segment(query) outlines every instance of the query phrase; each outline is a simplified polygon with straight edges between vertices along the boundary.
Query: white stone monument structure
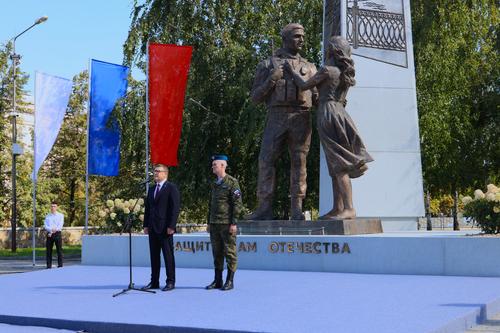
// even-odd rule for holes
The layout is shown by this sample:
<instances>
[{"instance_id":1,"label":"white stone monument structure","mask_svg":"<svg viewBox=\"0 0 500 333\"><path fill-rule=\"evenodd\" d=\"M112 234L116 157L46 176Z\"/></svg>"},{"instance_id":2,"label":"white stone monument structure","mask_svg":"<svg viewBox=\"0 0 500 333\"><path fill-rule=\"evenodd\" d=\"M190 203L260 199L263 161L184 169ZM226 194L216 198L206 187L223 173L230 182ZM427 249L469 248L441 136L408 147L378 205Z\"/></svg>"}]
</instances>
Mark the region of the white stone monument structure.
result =
<instances>
[{"instance_id":1,"label":"white stone monument structure","mask_svg":"<svg viewBox=\"0 0 500 333\"><path fill-rule=\"evenodd\" d=\"M341 35L347 39L353 48L357 84L349 90L346 109L353 119L370 153L376 161L368 164L369 168L365 175L352 181L354 206L359 218L381 218L385 231L398 230L416 230L417 218L424 215L424 200L417 107L410 9L410 0L324 0L324 36L325 40L334 35ZM332 196L331 181L322 151L320 173L320 216L331 208Z\"/></svg>"}]
</instances>

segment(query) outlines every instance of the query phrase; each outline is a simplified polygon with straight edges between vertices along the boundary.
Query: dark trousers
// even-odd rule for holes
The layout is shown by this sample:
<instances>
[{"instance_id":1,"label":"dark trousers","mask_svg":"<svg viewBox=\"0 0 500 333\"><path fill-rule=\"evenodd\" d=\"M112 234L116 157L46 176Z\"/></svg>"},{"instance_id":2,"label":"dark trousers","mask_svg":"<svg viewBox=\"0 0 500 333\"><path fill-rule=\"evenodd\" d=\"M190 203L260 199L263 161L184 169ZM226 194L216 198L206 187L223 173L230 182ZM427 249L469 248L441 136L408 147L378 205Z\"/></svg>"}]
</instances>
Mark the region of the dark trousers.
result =
<instances>
[{"instance_id":1,"label":"dark trousers","mask_svg":"<svg viewBox=\"0 0 500 333\"><path fill-rule=\"evenodd\" d=\"M160 257L160 252L164 253L163 254L167 277L166 282L175 284L175 263L174 252L173 235L161 234L156 234L150 228L149 237L150 258L151 264L151 281L152 285L159 284L160 270L161 266Z\"/></svg>"},{"instance_id":2,"label":"dark trousers","mask_svg":"<svg viewBox=\"0 0 500 333\"><path fill-rule=\"evenodd\" d=\"M62 267L63 265L62 241L61 233L59 230L58 232L52 233L51 237L47 236L46 243L46 256L47 268L51 268L52 266L52 251L54 243L55 243L56 247L58 262L58 267Z\"/></svg>"}]
</instances>

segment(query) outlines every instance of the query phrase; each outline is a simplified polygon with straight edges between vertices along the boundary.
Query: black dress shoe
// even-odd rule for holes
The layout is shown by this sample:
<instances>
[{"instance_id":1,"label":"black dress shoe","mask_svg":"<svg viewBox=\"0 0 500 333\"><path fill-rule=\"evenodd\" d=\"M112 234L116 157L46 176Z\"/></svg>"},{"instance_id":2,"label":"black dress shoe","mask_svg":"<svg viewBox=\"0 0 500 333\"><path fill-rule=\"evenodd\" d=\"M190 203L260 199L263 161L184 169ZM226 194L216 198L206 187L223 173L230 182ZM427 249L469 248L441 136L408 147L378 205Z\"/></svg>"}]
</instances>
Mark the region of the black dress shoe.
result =
<instances>
[{"instance_id":1,"label":"black dress shoe","mask_svg":"<svg viewBox=\"0 0 500 333\"><path fill-rule=\"evenodd\" d=\"M141 288L141 290L156 289L160 289L159 284L156 284L151 282L145 286Z\"/></svg>"},{"instance_id":2,"label":"black dress shoe","mask_svg":"<svg viewBox=\"0 0 500 333\"><path fill-rule=\"evenodd\" d=\"M175 285L172 283L167 283L167 284L163 289L162 287L162 291L170 291L174 289L175 289Z\"/></svg>"}]
</instances>

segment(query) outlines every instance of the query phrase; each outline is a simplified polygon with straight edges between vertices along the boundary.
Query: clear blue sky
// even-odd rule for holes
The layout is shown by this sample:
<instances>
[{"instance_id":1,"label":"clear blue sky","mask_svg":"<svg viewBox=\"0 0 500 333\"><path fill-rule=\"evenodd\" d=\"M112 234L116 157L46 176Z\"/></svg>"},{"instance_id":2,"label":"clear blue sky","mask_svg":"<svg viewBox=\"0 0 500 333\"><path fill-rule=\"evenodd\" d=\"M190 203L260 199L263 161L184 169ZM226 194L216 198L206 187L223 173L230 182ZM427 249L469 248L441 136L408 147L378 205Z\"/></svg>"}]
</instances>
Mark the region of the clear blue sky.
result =
<instances>
[{"instance_id":1,"label":"clear blue sky","mask_svg":"<svg viewBox=\"0 0 500 333\"><path fill-rule=\"evenodd\" d=\"M38 71L70 79L79 72L88 68L88 63L90 58L121 64L123 60L122 46L127 36L131 20L130 16L133 4L133 0L0 0L0 44L6 44L10 39L30 26L41 16L48 16L48 21L36 26L17 39L16 44L16 52L22 56L21 63L21 69L30 75L30 81L26 88L30 92L34 92L34 72ZM133 74L140 77L136 70Z\"/></svg>"}]
</instances>

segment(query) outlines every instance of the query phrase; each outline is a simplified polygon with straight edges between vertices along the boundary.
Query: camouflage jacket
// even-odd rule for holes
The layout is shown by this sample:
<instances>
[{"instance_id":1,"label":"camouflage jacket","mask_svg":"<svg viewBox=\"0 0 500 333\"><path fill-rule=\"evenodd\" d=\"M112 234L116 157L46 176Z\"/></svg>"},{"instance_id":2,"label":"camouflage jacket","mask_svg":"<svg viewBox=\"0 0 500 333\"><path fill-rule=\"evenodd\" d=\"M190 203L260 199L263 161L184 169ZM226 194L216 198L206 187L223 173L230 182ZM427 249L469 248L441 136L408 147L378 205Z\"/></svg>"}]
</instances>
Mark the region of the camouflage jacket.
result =
<instances>
[{"instance_id":1,"label":"camouflage jacket","mask_svg":"<svg viewBox=\"0 0 500 333\"><path fill-rule=\"evenodd\" d=\"M208 224L235 224L235 220L239 215L241 210L242 204L241 191L237 179L227 174L219 185L215 182L211 183L211 193L209 207Z\"/></svg>"}]
</instances>

